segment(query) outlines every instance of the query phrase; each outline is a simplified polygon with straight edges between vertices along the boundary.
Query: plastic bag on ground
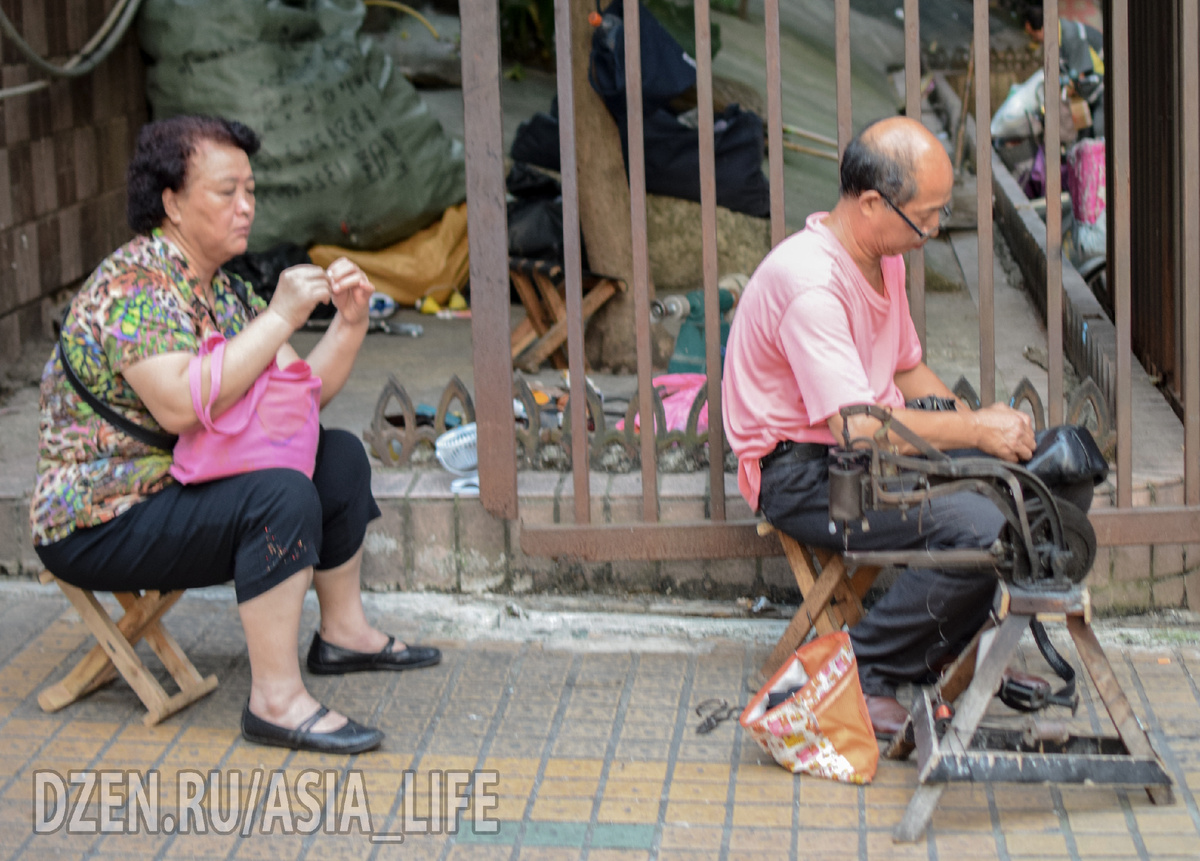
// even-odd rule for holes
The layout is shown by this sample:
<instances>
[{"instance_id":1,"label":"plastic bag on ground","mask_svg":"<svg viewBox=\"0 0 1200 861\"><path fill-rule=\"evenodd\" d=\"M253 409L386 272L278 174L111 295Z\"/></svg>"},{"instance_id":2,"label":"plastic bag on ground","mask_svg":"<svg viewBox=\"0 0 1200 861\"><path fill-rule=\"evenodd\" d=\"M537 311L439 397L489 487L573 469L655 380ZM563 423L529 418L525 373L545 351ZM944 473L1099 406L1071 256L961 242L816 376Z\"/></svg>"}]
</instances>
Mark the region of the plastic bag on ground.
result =
<instances>
[{"instance_id":1,"label":"plastic bag on ground","mask_svg":"<svg viewBox=\"0 0 1200 861\"><path fill-rule=\"evenodd\" d=\"M364 251L329 245L314 246L308 250L314 264L327 267L339 257L345 256L357 264L369 277L376 290L392 297L399 305L411 307L423 297L432 297L436 302L444 304L453 292L462 288L469 278L466 203L448 208L439 221L405 240L378 251Z\"/></svg>"}]
</instances>

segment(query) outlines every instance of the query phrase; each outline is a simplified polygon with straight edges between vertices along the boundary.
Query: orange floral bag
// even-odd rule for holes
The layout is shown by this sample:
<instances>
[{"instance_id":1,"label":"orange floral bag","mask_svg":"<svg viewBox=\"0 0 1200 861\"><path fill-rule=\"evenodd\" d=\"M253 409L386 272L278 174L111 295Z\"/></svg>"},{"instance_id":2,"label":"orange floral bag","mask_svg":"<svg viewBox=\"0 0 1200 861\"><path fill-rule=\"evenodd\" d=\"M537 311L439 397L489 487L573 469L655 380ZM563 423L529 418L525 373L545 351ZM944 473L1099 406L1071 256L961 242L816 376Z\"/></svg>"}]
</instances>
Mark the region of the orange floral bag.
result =
<instances>
[{"instance_id":1,"label":"orange floral bag","mask_svg":"<svg viewBox=\"0 0 1200 861\"><path fill-rule=\"evenodd\" d=\"M857 665L847 632L835 632L815 639L801 646L749 703L740 717L740 723L765 751L788 770L855 784L867 783L873 778L878 764L879 750L858 678ZM773 707L768 707L773 694L784 699Z\"/></svg>"}]
</instances>

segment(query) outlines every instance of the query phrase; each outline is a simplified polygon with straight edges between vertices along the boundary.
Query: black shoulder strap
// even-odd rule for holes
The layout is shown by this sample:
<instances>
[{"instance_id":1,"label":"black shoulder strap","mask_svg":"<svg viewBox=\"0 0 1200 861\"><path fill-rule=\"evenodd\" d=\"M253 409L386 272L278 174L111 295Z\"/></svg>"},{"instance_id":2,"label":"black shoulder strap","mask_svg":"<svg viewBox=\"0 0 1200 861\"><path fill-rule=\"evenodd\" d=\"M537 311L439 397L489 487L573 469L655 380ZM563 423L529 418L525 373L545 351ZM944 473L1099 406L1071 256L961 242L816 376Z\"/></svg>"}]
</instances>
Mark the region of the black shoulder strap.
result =
<instances>
[{"instance_id":1,"label":"black shoulder strap","mask_svg":"<svg viewBox=\"0 0 1200 861\"><path fill-rule=\"evenodd\" d=\"M231 288L234 293L243 307L247 320L252 319L255 313L252 307L249 296L249 284L239 276L232 273L227 270L225 270Z\"/></svg>"},{"instance_id":2,"label":"black shoulder strap","mask_svg":"<svg viewBox=\"0 0 1200 861\"><path fill-rule=\"evenodd\" d=\"M77 376L67 357L61 329L57 347L59 358L68 381L79 395L97 414L129 436L140 441L149 446L168 452L172 452L178 436L144 427L125 418L95 396Z\"/></svg>"}]
</instances>

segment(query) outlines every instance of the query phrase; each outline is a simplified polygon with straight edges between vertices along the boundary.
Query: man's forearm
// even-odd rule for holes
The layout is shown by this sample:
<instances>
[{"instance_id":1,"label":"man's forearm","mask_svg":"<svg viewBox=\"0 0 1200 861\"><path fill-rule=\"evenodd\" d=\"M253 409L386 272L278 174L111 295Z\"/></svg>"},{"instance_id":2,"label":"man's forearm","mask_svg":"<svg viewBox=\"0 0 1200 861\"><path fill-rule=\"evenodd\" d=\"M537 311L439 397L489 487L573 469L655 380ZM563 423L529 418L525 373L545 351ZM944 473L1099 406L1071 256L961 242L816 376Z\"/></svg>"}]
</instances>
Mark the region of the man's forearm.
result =
<instances>
[{"instance_id":1,"label":"man's forearm","mask_svg":"<svg viewBox=\"0 0 1200 861\"><path fill-rule=\"evenodd\" d=\"M931 395L942 397L954 397L953 393L945 383L924 363L920 362L913 368L903 371L898 371L894 376L895 382L907 401Z\"/></svg>"}]
</instances>

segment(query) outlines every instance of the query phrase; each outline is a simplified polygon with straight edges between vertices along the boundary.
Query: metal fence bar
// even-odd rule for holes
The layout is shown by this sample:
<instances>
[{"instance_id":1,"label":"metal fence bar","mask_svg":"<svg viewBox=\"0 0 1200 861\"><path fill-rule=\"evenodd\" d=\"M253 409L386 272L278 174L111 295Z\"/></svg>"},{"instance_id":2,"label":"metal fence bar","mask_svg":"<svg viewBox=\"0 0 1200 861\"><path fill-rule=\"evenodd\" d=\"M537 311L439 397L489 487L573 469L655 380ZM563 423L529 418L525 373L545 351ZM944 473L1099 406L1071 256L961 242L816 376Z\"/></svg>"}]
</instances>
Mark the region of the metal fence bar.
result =
<instances>
[{"instance_id":1,"label":"metal fence bar","mask_svg":"<svg viewBox=\"0 0 1200 861\"><path fill-rule=\"evenodd\" d=\"M995 370L995 332L993 266L993 228L990 117L990 29L988 0L974 0L976 160L978 261L979 270L978 283L980 340L980 397L983 405L989 405L996 400Z\"/></svg>"},{"instance_id":2,"label":"metal fence bar","mask_svg":"<svg viewBox=\"0 0 1200 861\"><path fill-rule=\"evenodd\" d=\"M709 421L708 426L710 481L710 516L713 521L723 521L725 517L724 474L724 441L722 420L721 379L722 358L720 352L721 315L718 287L714 118L713 111L712 62L709 0L694 0L695 18L700 187L701 191L701 224L705 317L705 346Z\"/></svg>"},{"instance_id":3,"label":"metal fence bar","mask_svg":"<svg viewBox=\"0 0 1200 861\"><path fill-rule=\"evenodd\" d=\"M512 365L509 336L510 324L506 209L504 176L498 8L493 0L463 0L461 38L465 124L466 180L468 195L468 236L473 308L472 333L480 495L484 507L495 516L510 519L517 517L516 446L512 422Z\"/></svg>"},{"instance_id":4,"label":"metal fence bar","mask_svg":"<svg viewBox=\"0 0 1200 861\"><path fill-rule=\"evenodd\" d=\"M1057 109L1059 89L1054 83L1058 81L1060 45L1055 37L1044 41L1045 87L1047 109L1044 113L1044 136L1046 164L1045 198L1046 202L1046 323L1048 339L1048 421L1051 426L1062 425L1064 410L1064 359L1062 260L1061 153L1060 113ZM1043 0L1044 32L1054 34L1058 32L1058 0Z\"/></svg>"},{"instance_id":5,"label":"metal fence bar","mask_svg":"<svg viewBox=\"0 0 1200 861\"><path fill-rule=\"evenodd\" d=\"M852 113L852 94L850 32L850 0L835 0L835 50L837 117L837 134L839 159L853 136Z\"/></svg>"},{"instance_id":6,"label":"metal fence bar","mask_svg":"<svg viewBox=\"0 0 1200 861\"><path fill-rule=\"evenodd\" d=\"M1155 506L1132 508L1110 508L1094 510L1088 516L1095 530L1098 546L1127 546L1186 543L1194 540L1200 533L1200 507L1169 507Z\"/></svg>"},{"instance_id":7,"label":"metal fence bar","mask_svg":"<svg viewBox=\"0 0 1200 861\"><path fill-rule=\"evenodd\" d=\"M1112 263L1116 352L1117 508L1132 507L1132 402L1131 281L1131 191L1130 184L1129 71L1128 0L1111 0L1110 22L1113 57L1106 65L1112 85L1109 104L1112 111L1113 176L1109 177L1110 199L1114 214L1114 259Z\"/></svg>"},{"instance_id":8,"label":"metal fence bar","mask_svg":"<svg viewBox=\"0 0 1200 861\"><path fill-rule=\"evenodd\" d=\"M783 136L782 129L782 83L779 0L764 0L766 60L767 117L771 232L771 242L772 248L786 237Z\"/></svg>"},{"instance_id":9,"label":"metal fence bar","mask_svg":"<svg viewBox=\"0 0 1200 861\"><path fill-rule=\"evenodd\" d=\"M905 65L905 110L907 116L920 121L922 113L919 0L904 0ZM907 265L910 311L923 351L926 343L925 256L923 246L909 253Z\"/></svg>"},{"instance_id":10,"label":"metal fence bar","mask_svg":"<svg viewBox=\"0 0 1200 861\"><path fill-rule=\"evenodd\" d=\"M570 374L570 411L575 523L582 524L590 523L589 456L582 312L582 269L580 233L574 83L572 68L571 0L555 0L557 72L563 224L563 245L567 324L568 366Z\"/></svg>"},{"instance_id":11,"label":"metal fence bar","mask_svg":"<svg viewBox=\"0 0 1200 861\"><path fill-rule=\"evenodd\" d=\"M1182 382L1185 427L1184 466L1185 502L1189 505L1200 505L1200 179L1200 99L1200 56L1196 49L1200 34L1200 13L1195 2L1182 2L1180 16L1180 37L1177 50L1181 65L1182 177L1181 239L1182 245L1181 287L1184 355Z\"/></svg>"},{"instance_id":12,"label":"metal fence bar","mask_svg":"<svg viewBox=\"0 0 1200 861\"><path fill-rule=\"evenodd\" d=\"M640 17L638 0L624 0L624 22L628 148L628 168L631 212L633 289L639 408L642 431L640 438L644 522L654 522L658 520L656 441L654 432L649 307L649 266L647 228L643 121L642 76L640 57Z\"/></svg>"}]
</instances>

